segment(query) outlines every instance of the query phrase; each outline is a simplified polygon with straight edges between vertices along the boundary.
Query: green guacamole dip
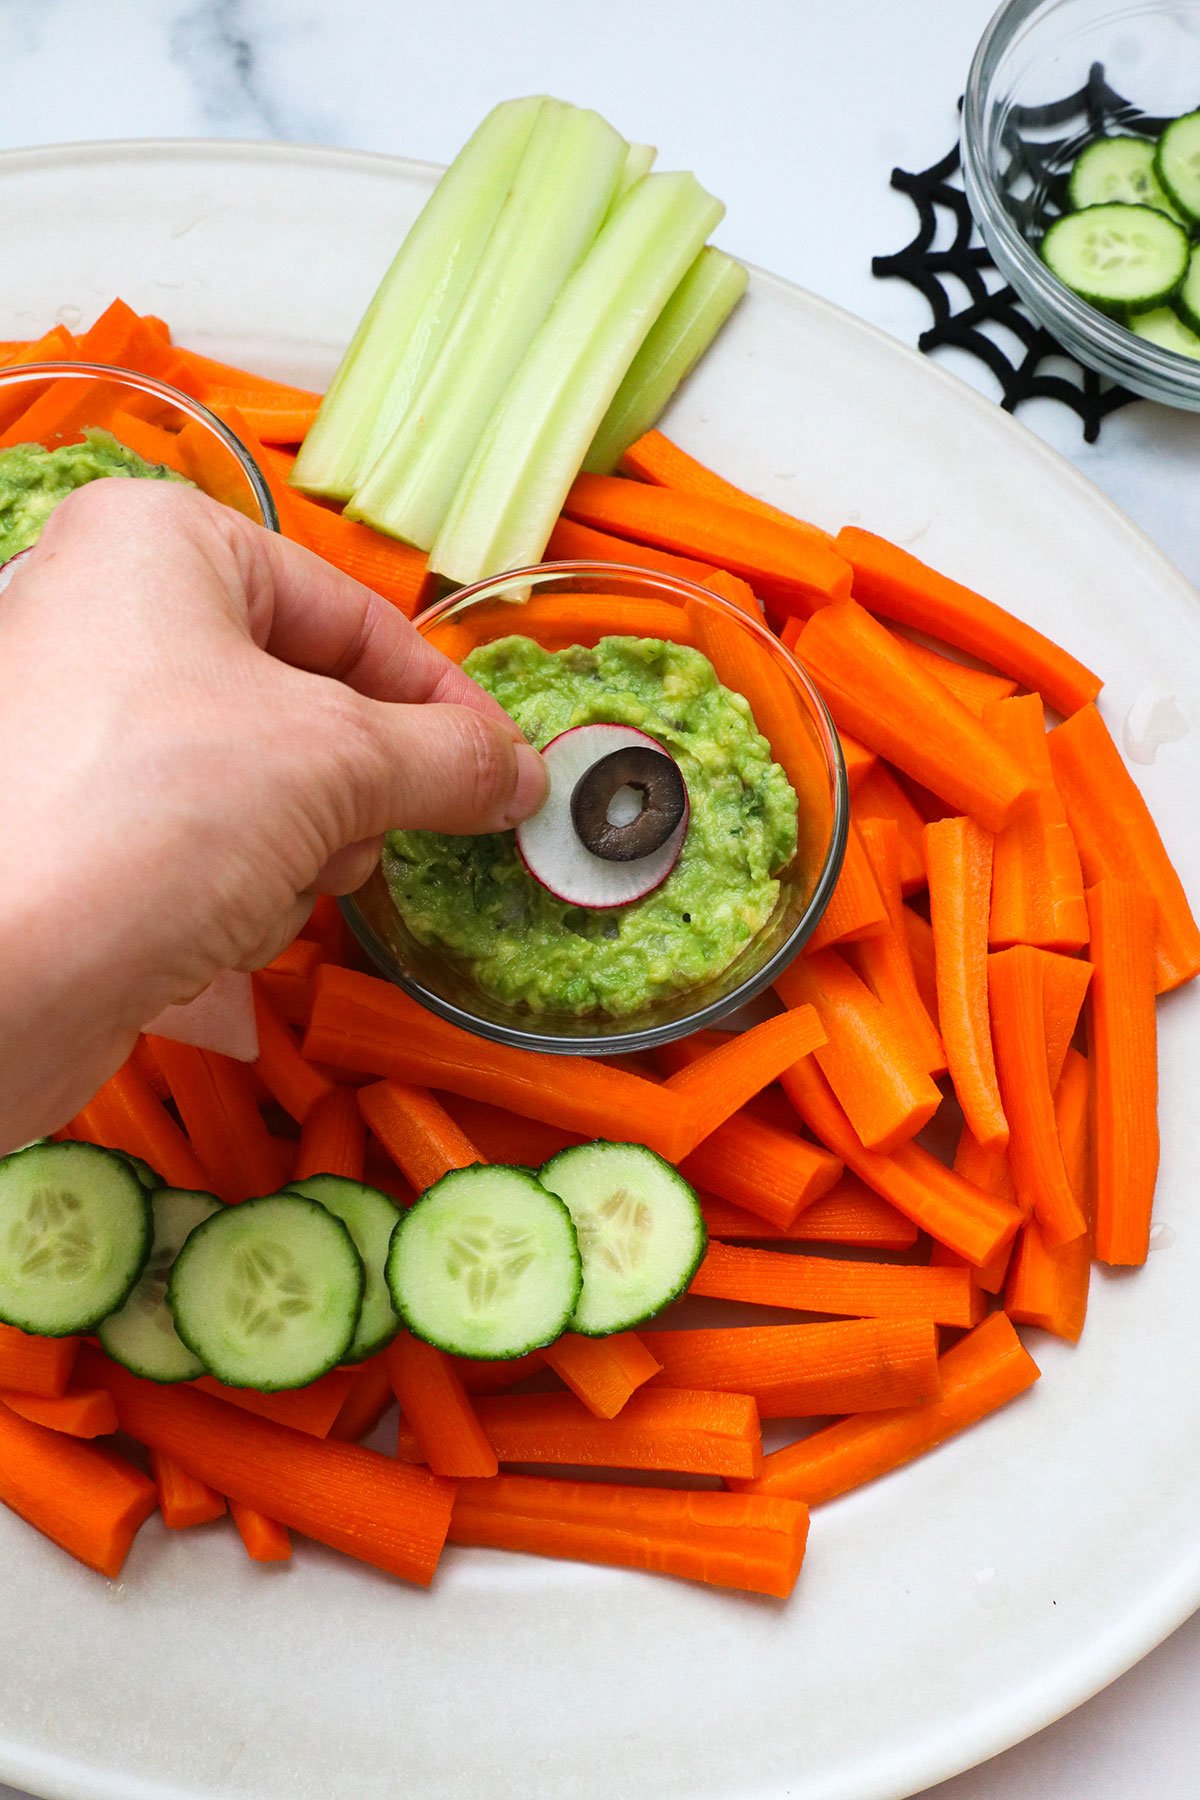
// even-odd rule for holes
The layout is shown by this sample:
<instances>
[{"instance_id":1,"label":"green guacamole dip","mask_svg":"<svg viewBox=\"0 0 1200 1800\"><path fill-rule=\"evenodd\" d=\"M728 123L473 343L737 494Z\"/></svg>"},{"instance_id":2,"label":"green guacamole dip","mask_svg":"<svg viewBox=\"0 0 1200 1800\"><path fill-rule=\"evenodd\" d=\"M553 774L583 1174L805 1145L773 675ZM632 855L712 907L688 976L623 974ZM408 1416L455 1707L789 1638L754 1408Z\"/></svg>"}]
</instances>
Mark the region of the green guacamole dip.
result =
<instances>
[{"instance_id":1,"label":"green guacamole dip","mask_svg":"<svg viewBox=\"0 0 1200 1800\"><path fill-rule=\"evenodd\" d=\"M104 476L185 481L184 477L167 468L149 463L106 431L95 427L86 429L83 441L48 450L36 443L15 445L0 451L0 565L36 543L53 508L72 491Z\"/></svg>"},{"instance_id":2,"label":"green guacamole dip","mask_svg":"<svg viewBox=\"0 0 1200 1800\"><path fill-rule=\"evenodd\" d=\"M488 994L538 1013L623 1016L638 1013L658 997L687 990L719 974L770 919L780 890L775 876L797 850L797 799L755 723L747 700L722 686L709 659L694 649L657 639L607 636L593 649L575 646L549 653L524 636L510 636L471 652L463 667L504 706L538 749L566 729L597 721L641 728L676 758L688 788L691 820L678 863L660 888L623 908L590 911L558 900L528 874L519 858L512 833L460 838L427 832L395 832L387 839L383 867L396 907L419 942L451 952Z\"/></svg>"}]
</instances>

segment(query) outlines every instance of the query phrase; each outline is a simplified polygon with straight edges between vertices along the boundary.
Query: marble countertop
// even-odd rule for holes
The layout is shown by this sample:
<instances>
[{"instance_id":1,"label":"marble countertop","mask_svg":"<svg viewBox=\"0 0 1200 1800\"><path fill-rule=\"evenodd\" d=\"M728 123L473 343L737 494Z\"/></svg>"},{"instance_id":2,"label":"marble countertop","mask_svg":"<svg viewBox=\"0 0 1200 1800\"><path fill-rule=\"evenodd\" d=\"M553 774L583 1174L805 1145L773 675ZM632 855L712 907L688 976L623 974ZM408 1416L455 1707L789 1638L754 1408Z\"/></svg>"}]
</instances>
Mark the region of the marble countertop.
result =
<instances>
[{"instance_id":1,"label":"marble countertop","mask_svg":"<svg viewBox=\"0 0 1200 1800\"><path fill-rule=\"evenodd\" d=\"M0 149L56 141L135 137L231 137L320 142L445 161L497 98L546 90L598 108L629 136L657 142L662 166L692 167L729 205L719 239L730 252L789 276L911 344L929 320L924 301L903 283L871 278L870 256L900 248L913 233L912 204L887 186L892 165L922 169L949 148L970 53L992 9L991 0L924 0L920 7L856 0L607 0L602 10L575 0L461 0L437 6L402 0L95 0L0 0ZM1195 1793L1200 1746L1200 1614L1112 1688L1036 1738L932 1791L941 1800L1017 1800L1047 1792L1060 1800L1126 1800L1133 1794L1180 1800ZM1194 582L1200 583L1200 509L1195 503L1200 418L1140 402L1109 418L1096 445L1084 446L1075 416L1051 402L1036 402L1019 417L1115 499ZM953 371L994 395L992 379L965 356L945 357ZM24 1800L1 1786L0 1800Z\"/></svg>"}]
</instances>

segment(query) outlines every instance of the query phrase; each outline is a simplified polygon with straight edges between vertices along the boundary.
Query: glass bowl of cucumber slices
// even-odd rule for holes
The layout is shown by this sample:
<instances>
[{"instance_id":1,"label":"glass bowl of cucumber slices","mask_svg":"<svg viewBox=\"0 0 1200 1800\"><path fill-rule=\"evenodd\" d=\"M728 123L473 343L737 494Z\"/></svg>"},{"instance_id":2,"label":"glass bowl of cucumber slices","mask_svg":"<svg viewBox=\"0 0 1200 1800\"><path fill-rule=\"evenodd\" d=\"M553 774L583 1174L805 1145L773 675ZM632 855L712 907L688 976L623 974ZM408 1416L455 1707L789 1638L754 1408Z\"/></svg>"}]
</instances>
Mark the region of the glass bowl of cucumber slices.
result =
<instances>
[{"instance_id":1,"label":"glass bowl of cucumber slices","mask_svg":"<svg viewBox=\"0 0 1200 1800\"><path fill-rule=\"evenodd\" d=\"M1200 411L1200 0L1006 0L988 26L973 59L963 104L962 157L968 202L998 269L1064 349L1142 396Z\"/></svg>"}]
</instances>

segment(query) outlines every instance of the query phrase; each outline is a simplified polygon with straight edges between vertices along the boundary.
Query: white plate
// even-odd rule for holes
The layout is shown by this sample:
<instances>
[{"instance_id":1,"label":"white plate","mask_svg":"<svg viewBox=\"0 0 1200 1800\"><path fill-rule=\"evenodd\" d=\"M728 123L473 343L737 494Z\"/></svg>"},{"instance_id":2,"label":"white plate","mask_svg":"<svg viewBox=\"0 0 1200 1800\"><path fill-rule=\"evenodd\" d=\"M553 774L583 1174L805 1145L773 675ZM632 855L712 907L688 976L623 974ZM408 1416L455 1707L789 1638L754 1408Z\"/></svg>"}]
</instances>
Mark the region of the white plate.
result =
<instances>
[{"instance_id":1,"label":"white plate","mask_svg":"<svg viewBox=\"0 0 1200 1800\"><path fill-rule=\"evenodd\" d=\"M791 1603L758 1602L649 1577L452 1549L431 1593L416 1593L307 1545L284 1572L250 1567L231 1532L144 1529L120 1583L109 1586L0 1513L0 1775L46 1795L131 1800L384 1800L530 1800L859 1800L905 1795L1003 1748L1083 1700L1160 1640L1200 1602L1196 1485L1200 1462L1200 1237L1195 1204L1200 997L1184 991L1162 1007L1162 1243L1140 1275L1097 1279L1085 1344L1077 1353L1029 1333L1046 1375L1034 1392L957 1443L815 1515L807 1565ZM1033 618L1107 675L1106 713L1118 726L1140 690L1157 684L1200 719L1200 608L1173 568L1103 497L994 406L863 324L771 277L755 275L749 298L671 417L681 441L748 485L829 526L861 519ZM263 369L321 383L430 183L426 168L378 158L273 146L165 144L65 148L0 156L0 194L10 255L0 336L90 319L114 293L169 318L181 340ZM1200 884L1194 744L1186 740L1137 773L1193 893Z\"/></svg>"}]
</instances>

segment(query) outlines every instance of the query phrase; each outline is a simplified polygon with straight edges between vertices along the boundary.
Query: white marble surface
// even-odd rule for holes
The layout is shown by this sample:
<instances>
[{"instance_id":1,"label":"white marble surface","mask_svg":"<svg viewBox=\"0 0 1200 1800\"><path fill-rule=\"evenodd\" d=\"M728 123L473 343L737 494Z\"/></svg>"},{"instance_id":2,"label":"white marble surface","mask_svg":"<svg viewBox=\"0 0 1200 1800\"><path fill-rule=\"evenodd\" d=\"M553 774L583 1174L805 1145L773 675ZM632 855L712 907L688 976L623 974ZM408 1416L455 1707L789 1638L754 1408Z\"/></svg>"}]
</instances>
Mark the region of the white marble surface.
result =
<instances>
[{"instance_id":1,"label":"white marble surface","mask_svg":"<svg viewBox=\"0 0 1200 1800\"><path fill-rule=\"evenodd\" d=\"M599 108L629 136L657 143L662 166L691 166L729 205L719 239L729 250L799 281L911 343L928 320L924 302L902 283L872 280L869 258L907 242L915 220L910 204L886 185L892 164L919 169L948 148L970 52L991 10L990 0L724 0L608 0L602 8L576 0L336 0L0 0L0 147L92 138L217 136L316 141L445 161L492 102L515 92L550 91ZM937 1800L1009 1800L1051 1793L1059 1800L1187 1800L1199 1790L1200 1726L1192 1698L1200 1685L1200 1615L1114 1687L1025 1745L936 1789ZM1194 502L1200 419L1140 403L1109 420L1096 447L1084 447L1074 415L1043 402L1020 416L1115 498L1194 581L1200 582L1200 510ZM950 365L986 390L990 379L961 357ZM18 246L7 245L6 279L19 280Z\"/></svg>"}]
</instances>

